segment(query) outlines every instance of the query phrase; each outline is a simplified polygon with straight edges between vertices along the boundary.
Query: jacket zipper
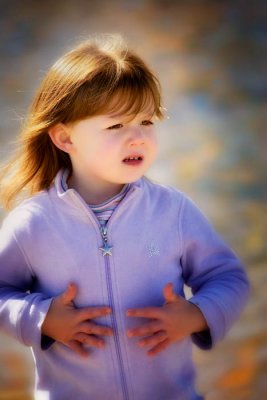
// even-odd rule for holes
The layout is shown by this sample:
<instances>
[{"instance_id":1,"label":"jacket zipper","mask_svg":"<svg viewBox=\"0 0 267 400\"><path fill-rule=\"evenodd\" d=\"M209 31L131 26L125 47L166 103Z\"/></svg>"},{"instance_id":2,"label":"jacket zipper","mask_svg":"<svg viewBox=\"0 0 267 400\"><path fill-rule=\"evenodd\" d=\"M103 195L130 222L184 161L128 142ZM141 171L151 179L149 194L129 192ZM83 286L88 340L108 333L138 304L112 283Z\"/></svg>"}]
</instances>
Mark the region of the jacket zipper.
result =
<instances>
[{"instance_id":1,"label":"jacket zipper","mask_svg":"<svg viewBox=\"0 0 267 400\"><path fill-rule=\"evenodd\" d=\"M101 236L103 241L103 247L99 249L103 252L105 267L108 295L110 305L114 310L114 298L113 294L111 276L110 267L109 256L112 256L112 247L108 243L108 227L113 220L115 215L117 216L118 212L121 208L123 202L124 205L129 199L129 192L127 197L123 199L121 203L114 212L110 218L105 228L101 227L99 222L93 212L89 209L85 202L72 190L71 195L77 202L77 199L79 203L89 216L92 222L97 226L100 231ZM124 400L129 400L129 395L123 363L122 358L122 352L120 344L117 324L115 315L112 312L111 317L112 323L114 327L114 334L115 346L118 360L120 376L122 389Z\"/></svg>"},{"instance_id":2,"label":"jacket zipper","mask_svg":"<svg viewBox=\"0 0 267 400\"><path fill-rule=\"evenodd\" d=\"M108 232L107 227L101 227L100 230L103 241L103 246L101 249L103 253L105 265L106 276L108 295L110 305L113 310L114 308L114 298L113 294L111 277L110 266L109 256L111 256L112 247L108 243L108 238L107 234ZM127 386L125 373L123 365L122 356L122 352L120 344L119 339L118 329L116 319L114 314L112 312L111 316L112 324L114 328L114 335L115 345L119 366L120 377L124 400L129 400L129 398ZM110 252L107 251L110 250Z\"/></svg>"}]
</instances>

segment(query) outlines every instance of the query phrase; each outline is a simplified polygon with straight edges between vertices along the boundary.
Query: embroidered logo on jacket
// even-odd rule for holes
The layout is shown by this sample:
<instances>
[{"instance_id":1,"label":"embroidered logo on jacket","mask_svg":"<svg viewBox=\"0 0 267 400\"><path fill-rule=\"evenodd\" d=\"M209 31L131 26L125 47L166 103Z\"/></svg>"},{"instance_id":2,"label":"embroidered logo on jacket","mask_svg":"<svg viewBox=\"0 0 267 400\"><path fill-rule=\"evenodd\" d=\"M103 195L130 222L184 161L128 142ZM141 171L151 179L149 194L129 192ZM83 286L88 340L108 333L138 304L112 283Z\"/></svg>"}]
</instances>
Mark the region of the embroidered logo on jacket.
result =
<instances>
[{"instance_id":1,"label":"embroidered logo on jacket","mask_svg":"<svg viewBox=\"0 0 267 400\"><path fill-rule=\"evenodd\" d=\"M160 255L160 250L158 246L153 242L151 243L147 246L147 248L149 253L149 257L158 256Z\"/></svg>"}]
</instances>

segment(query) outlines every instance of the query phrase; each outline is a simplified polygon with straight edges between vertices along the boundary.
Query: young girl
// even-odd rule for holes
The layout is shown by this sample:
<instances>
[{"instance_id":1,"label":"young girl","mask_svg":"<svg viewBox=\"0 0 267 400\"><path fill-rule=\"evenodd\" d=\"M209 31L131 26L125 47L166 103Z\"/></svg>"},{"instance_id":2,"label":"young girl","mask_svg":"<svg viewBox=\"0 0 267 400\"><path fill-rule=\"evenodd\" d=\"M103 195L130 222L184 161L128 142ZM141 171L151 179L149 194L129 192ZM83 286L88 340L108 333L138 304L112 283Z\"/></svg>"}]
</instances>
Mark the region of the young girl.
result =
<instances>
[{"instance_id":1,"label":"young girl","mask_svg":"<svg viewBox=\"0 0 267 400\"><path fill-rule=\"evenodd\" d=\"M203 399L195 390L195 372L192 360L192 342L204 349L209 349L222 339L242 310L248 295L248 281L243 268L234 253L225 245L193 202L176 189L151 182L143 176L156 157L157 146L154 129L155 122L163 117L159 83L155 76L142 60L116 38L86 41L59 59L47 74L34 100L21 136L19 151L3 171L1 182L1 200L10 209L19 193L28 197L12 210L3 222L0 240L0 324L3 330L32 348L36 365L36 399L63 400L122 400ZM193 295L186 301L183 288L185 284L191 287Z\"/></svg>"}]
</instances>

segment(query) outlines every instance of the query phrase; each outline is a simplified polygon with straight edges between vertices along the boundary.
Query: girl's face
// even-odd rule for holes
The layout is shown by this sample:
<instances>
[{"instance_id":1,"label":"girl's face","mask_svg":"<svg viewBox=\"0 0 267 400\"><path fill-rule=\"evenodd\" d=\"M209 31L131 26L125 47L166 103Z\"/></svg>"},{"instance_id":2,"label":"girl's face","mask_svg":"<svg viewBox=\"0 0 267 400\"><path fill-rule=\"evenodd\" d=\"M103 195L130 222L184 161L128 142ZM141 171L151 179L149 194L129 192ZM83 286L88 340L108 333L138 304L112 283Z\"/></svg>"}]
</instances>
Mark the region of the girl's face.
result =
<instances>
[{"instance_id":1,"label":"girl's face","mask_svg":"<svg viewBox=\"0 0 267 400\"><path fill-rule=\"evenodd\" d=\"M143 176L154 160L157 152L157 144L154 126L155 117L151 117L151 111L145 111L130 119L131 116L119 116L102 115L93 117L67 125L68 132L71 142L71 146L68 151L72 162L73 172L69 182L70 186L74 187L85 197L90 201L88 195L91 199L95 193L95 201L99 202L117 193L125 183L133 182Z\"/></svg>"}]
</instances>

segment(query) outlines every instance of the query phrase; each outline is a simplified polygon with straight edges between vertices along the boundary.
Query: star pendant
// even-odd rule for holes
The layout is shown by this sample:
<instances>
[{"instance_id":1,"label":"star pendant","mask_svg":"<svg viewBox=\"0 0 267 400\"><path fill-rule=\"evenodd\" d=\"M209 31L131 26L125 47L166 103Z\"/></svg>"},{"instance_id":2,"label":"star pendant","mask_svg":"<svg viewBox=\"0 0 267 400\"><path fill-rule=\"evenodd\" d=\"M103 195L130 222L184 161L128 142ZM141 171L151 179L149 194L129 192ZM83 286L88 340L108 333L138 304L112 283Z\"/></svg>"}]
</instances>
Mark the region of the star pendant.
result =
<instances>
[{"instance_id":1,"label":"star pendant","mask_svg":"<svg viewBox=\"0 0 267 400\"><path fill-rule=\"evenodd\" d=\"M104 253L101 255L105 256L107 255L112 256L112 249L113 247L108 245L106 242L104 245L104 247L98 248Z\"/></svg>"}]
</instances>

